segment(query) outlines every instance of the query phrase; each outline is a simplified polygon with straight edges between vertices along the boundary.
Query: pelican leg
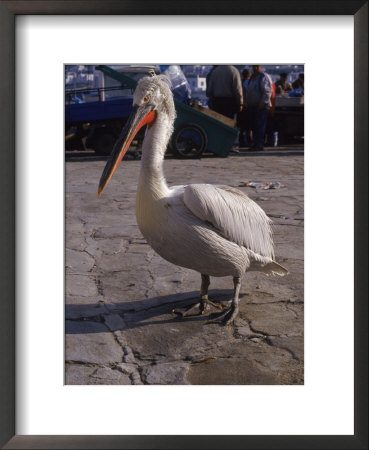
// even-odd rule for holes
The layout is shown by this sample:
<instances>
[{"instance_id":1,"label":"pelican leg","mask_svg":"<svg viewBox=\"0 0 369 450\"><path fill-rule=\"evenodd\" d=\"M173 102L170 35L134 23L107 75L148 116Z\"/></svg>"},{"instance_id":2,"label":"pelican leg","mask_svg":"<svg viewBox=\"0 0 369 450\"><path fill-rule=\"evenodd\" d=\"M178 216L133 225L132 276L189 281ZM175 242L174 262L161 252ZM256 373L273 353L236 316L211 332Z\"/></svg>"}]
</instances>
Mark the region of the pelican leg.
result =
<instances>
[{"instance_id":1,"label":"pelican leg","mask_svg":"<svg viewBox=\"0 0 369 450\"><path fill-rule=\"evenodd\" d=\"M241 281L240 277L233 277L234 287L234 295L232 301L231 307L224 312L223 312L215 318L211 320L207 321L207 323L222 323L225 325L231 324L237 316L239 311L239 294L241 285Z\"/></svg>"},{"instance_id":2,"label":"pelican leg","mask_svg":"<svg viewBox=\"0 0 369 450\"><path fill-rule=\"evenodd\" d=\"M202 315L210 311L210 305L218 309L222 309L222 305L212 302L208 297L208 290L210 283L210 279L209 275L201 274L201 286L200 290L201 300L195 304L188 307L184 309L175 309L171 312L181 315L182 317L191 316Z\"/></svg>"},{"instance_id":3,"label":"pelican leg","mask_svg":"<svg viewBox=\"0 0 369 450\"><path fill-rule=\"evenodd\" d=\"M210 300L209 301L208 294L208 290L210 283L210 279L209 275L207 275L201 274L201 277L202 281L200 291L201 299L200 306L202 313L206 312L210 310L210 305L213 306L218 309L222 310L223 309L222 305L221 305Z\"/></svg>"}]
</instances>

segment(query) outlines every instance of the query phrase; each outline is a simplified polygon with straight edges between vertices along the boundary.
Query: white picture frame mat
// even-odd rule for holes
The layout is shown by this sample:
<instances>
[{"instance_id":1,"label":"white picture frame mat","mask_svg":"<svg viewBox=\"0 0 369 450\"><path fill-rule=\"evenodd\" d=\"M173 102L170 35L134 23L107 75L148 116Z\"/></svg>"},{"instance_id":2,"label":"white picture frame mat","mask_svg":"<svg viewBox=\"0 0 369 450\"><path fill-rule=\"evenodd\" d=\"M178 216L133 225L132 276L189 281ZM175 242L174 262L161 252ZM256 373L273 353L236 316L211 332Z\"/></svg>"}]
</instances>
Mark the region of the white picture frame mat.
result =
<instances>
[{"instance_id":1,"label":"white picture frame mat","mask_svg":"<svg viewBox=\"0 0 369 450\"><path fill-rule=\"evenodd\" d=\"M17 387L17 434L214 434L295 435L354 434L353 369L353 194L353 60L353 16L17 16L16 39L17 279L17 333L16 337ZM163 63L218 63L305 64L305 386L64 386L64 323L64 133L63 112L64 64Z\"/></svg>"}]
</instances>

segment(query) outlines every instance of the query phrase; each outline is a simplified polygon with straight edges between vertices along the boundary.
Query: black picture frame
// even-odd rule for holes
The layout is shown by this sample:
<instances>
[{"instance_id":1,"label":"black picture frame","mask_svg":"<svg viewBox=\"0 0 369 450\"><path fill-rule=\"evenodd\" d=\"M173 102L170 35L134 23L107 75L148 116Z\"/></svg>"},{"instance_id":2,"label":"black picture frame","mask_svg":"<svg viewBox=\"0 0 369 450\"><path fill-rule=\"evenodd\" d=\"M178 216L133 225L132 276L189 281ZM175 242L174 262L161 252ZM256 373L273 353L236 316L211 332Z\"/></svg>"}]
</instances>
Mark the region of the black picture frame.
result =
<instances>
[{"instance_id":1,"label":"black picture frame","mask_svg":"<svg viewBox=\"0 0 369 450\"><path fill-rule=\"evenodd\" d=\"M204 0L173 1L169 0L80 0L69 1L49 0L37 1L0 1L0 96L1 100L0 119L0 289L0 445L7 449L102 449L215 449L368 449L368 211L368 0L230 0L226 1ZM122 14L126 15L133 14L192 14L219 15L236 13L250 15L339 15L343 14L354 16L355 67L354 146L355 234L354 249L355 273L354 280L355 334L354 338L355 350L354 435L332 436L136 436L131 435L119 436L21 436L15 434L15 302L16 284L15 269L15 95L15 15L42 14Z\"/></svg>"}]
</instances>

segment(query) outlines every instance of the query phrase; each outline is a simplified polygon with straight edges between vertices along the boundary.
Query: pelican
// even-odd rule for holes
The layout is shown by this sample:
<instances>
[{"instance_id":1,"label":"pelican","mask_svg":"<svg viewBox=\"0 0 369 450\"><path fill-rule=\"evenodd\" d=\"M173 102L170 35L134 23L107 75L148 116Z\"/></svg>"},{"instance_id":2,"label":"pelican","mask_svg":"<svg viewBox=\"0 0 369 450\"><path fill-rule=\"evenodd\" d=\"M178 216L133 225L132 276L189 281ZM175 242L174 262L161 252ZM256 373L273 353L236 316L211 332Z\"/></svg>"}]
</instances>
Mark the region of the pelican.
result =
<instances>
[{"instance_id":1,"label":"pelican","mask_svg":"<svg viewBox=\"0 0 369 450\"><path fill-rule=\"evenodd\" d=\"M140 231L152 248L164 259L176 265L197 271L201 274L200 301L186 310L173 310L185 316L208 313L211 305L219 307L208 298L208 290L210 283L210 276L219 277L233 276L234 294L229 308L219 313L213 322L231 324L238 315L241 280L246 271L259 271L269 274L285 275L289 272L274 260L274 252L271 225L271 221L262 209L244 193L235 188L221 185L201 184L193 184L168 187L164 176L163 167L164 154L173 130L175 115L175 108L169 79L163 75L141 78L133 95L133 110L114 147L101 176L98 191L99 197L107 186L139 129L147 125L142 147L142 157L136 199L136 218Z\"/></svg>"}]
</instances>

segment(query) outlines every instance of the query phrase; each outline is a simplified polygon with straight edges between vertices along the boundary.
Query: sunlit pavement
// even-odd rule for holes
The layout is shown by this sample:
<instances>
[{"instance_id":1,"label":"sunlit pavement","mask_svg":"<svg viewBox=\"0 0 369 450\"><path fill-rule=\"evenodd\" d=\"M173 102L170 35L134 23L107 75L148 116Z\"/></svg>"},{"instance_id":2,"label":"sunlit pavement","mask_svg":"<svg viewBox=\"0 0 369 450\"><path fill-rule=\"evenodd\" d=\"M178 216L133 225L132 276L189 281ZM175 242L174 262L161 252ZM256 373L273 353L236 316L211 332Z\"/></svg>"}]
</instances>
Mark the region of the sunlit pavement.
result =
<instances>
[{"instance_id":1,"label":"sunlit pavement","mask_svg":"<svg viewBox=\"0 0 369 450\"><path fill-rule=\"evenodd\" d=\"M170 264L154 253L144 240L136 224L135 213L135 194L140 164L139 160L123 161L102 197L97 197L97 185L107 158L98 157L92 152L67 152L66 161L66 384L303 384L303 271L304 201L303 146L267 148L262 152L240 151L225 158L204 155L203 159L181 160L170 157L164 162L168 185L196 183L225 184L239 188L257 202L273 220L276 257L291 273L286 278L268 277L254 271L244 277L241 291L240 314L233 325L226 327L215 324L206 324L207 317L179 318L172 313L173 308L191 303L199 294L200 274ZM232 295L232 278L212 278L209 294L213 300L225 303ZM249 182L266 183L278 181L282 186L278 189L255 189L244 185Z\"/></svg>"}]
</instances>

